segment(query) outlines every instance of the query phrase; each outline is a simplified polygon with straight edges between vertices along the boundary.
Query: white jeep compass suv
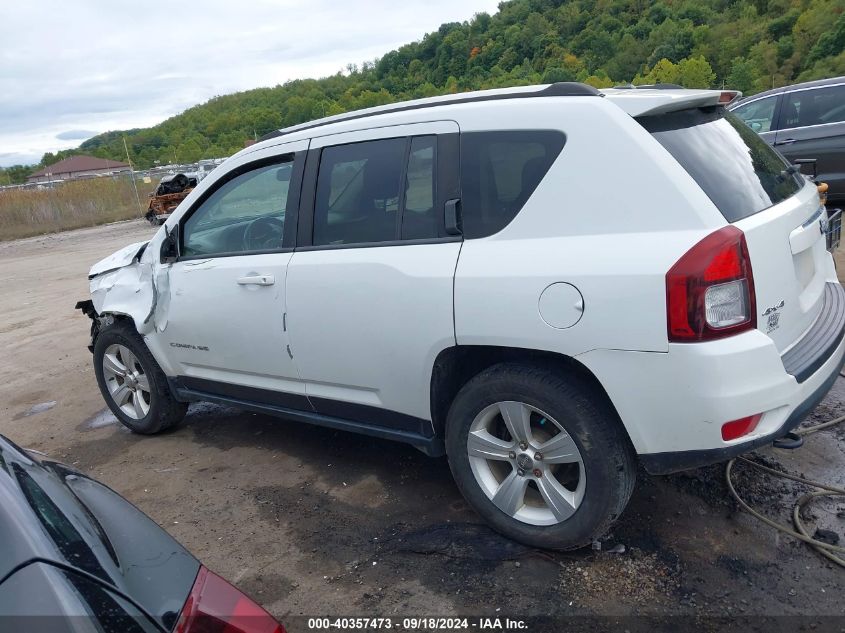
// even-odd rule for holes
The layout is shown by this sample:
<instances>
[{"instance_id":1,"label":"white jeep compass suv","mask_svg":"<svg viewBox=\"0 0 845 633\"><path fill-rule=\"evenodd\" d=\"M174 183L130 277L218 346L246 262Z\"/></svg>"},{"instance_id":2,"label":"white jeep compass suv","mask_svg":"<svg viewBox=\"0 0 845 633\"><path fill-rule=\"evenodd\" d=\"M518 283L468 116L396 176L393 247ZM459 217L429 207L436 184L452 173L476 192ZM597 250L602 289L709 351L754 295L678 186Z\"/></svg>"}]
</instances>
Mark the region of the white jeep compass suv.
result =
<instances>
[{"instance_id":1,"label":"white jeep compass suv","mask_svg":"<svg viewBox=\"0 0 845 633\"><path fill-rule=\"evenodd\" d=\"M704 90L620 89L597 91L582 84L557 84L453 95L378 107L284 129L230 158L195 187L149 243L132 245L95 265L89 274L92 299L79 305L91 318L95 372L105 400L121 422L137 433L156 433L179 422L191 400L220 402L296 420L408 443L431 455L446 454L458 486L474 509L498 531L536 547L577 548L600 536L622 512L633 489L638 460L650 473L665 473L717 462L785 436L829 390L844 360L845 297L825 241L826 217L815 188L724 106L735 94Z\"/></svg>"}]
</instances>

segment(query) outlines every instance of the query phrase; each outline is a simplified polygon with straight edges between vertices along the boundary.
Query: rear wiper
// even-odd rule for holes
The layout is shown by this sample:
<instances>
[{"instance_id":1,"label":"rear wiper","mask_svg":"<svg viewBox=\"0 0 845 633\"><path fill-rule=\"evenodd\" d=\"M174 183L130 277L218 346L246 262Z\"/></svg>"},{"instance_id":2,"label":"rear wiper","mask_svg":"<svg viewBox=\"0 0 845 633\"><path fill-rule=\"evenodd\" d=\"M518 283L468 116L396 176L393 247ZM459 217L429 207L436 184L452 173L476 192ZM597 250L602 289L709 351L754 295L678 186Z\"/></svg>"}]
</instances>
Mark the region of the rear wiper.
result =
<instances>
[{"instance_id":1,"label":"rear wiper","mask_svg":"<svg viewBox=\"0 0 845 633\"><path fill-rule=\"evenodd\" d=\"M782 182L788 178L788 177L800 172L800 167L794 164L790 164L789 166L780 172L777 178L778 182Z\"/></svg>"}]
</instances>

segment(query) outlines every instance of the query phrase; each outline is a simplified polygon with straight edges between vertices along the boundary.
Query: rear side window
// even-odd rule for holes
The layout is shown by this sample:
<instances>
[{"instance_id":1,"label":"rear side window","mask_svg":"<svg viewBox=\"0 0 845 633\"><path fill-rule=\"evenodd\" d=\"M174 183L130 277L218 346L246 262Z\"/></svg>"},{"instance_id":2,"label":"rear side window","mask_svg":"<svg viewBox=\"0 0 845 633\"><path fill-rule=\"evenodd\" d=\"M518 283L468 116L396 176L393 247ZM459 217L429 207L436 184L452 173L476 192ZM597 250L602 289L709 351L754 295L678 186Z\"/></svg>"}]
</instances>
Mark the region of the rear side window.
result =
<instances>
[{"instance_id":1,"label":"rear side window","mask_svg":"<svg viewBox=\"0 0 845 633\"><path fill-rule=\"evenodd\" d=\"M436 190L435 165L436 155L436 140L434 136L412 138L405 184L405 203L401 223L401 239L421 239L438 237L438 224L435 212Z\"/></svg>"},{"instance_id":2,"label":"rear side window","mask_svg":"<svg viewBox=\"0 0 845 633\"><path fill-rule=\"evenodd\" d=\"M789 169L789 164L736 115L725 111L722 107L685 110L658 116L642 117L638 120L672 155L710 198L728 222L736 222L776 204L794 195L804 184L803 178Z\"/></svg>"},{"instance_id":3,"label":"rear side window","mask_svg":"<svg viewBox=\"0 0 845 633\"><path fill-rule=\"evenodd\" d=\"M532 131L470 132L461 134L460 160L461 166L461 213L463 234L465 238L477 238L489 236L499 231L511 222L537 187L562 149L565 142L565 135L559 131L536 130Z\"/></svg>"},{"instance_id":4,"label":"rear side window","mask_svg":"<svg viewBox=\"0 0 845 633\"><path fill-rule=\"evenodd\" d=\"M407 142L405 138L395 138L328 147L322 151L317 187L314 217L313 244L318 245L382 242L396 239L400 199L401 181L406 155Z\"/></svg>"},{"instance_id":5,"label":"rear side window","mask_svg":"<svg viewBox=\"0 0 845 633\"><path fill-rule=\"evenodd\" d=\"M783 107L781 128L784 129L820 125L845 121L845 85L804 90L785 94Z\"/></svg>"}]
</instances>

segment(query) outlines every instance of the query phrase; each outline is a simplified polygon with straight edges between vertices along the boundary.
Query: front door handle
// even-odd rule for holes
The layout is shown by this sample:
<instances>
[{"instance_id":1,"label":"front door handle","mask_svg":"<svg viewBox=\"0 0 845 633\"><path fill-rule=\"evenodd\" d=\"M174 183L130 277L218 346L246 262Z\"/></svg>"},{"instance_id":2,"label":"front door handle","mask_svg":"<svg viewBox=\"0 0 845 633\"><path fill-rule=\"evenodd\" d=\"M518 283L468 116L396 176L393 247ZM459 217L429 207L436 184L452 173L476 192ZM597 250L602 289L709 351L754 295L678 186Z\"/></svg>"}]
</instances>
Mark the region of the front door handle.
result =
<instances>
[{"instance_id":1,"label":"front door handle","mask_svg":"<svg viewBox=\"0 0 845 633\"><path fill-rule=\"evenodd\" d=\"M775 145L783 145L795 143L797 139L792 138L788 138L790 139L779 140L775 142Z\"/></svg>"},{"instance_id":2,"label":"front door handle","mask_svg":"<svg viewBox=\"0 0 845 633\"><path fill-rule=\"evenodd\" d=\"M275 284L275 279L273 275L248 275L237 279L237 283L240 285L250 285L269 286Z\"/></svg>"}]
</instances>

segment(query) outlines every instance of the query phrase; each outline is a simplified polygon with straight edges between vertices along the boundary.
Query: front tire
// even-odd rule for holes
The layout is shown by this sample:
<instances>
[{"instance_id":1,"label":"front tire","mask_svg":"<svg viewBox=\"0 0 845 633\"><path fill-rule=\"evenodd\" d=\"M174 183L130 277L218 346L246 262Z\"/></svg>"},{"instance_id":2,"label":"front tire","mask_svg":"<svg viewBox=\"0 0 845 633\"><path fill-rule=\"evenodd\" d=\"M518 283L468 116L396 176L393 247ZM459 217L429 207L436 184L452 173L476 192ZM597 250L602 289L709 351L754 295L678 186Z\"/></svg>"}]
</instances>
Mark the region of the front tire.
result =
<instances>
[{"instance_id":1,"label":"front tire","mask_svg":"<svg viewBox=\"0 0 845 633\"><path fill-rule=\"evenodd\" d=\"M467 501L494 529L515 540L536 547L568 550L579 548L602 536L622 512L632 493L636 475L636 464L633 450L616 413L599 390L576 374L565 375L549 369L507 362L489 368L470 380L458 393L447 416L446 449L454 479Z\"/></svg>"},{"instance_id":2,"label":"front tire","mask_svg":"<svg viewBox=\"0 0 845 633\"><path fill-rule=\"evenodd\" d=\"M125 322L118 321L99 332L94 347L94 368L99 388L108 406L121 423L134 432L141 434L155 434L172 427L183 419L187 410L187 404L175 400L171 393L165 376L146 346L142 338L132 326Z\"/></svg>"}]
</instances>

